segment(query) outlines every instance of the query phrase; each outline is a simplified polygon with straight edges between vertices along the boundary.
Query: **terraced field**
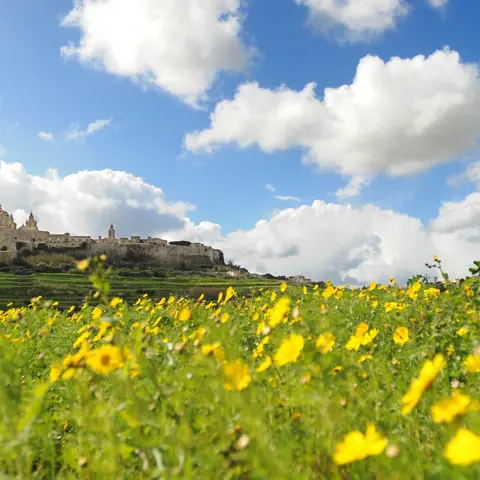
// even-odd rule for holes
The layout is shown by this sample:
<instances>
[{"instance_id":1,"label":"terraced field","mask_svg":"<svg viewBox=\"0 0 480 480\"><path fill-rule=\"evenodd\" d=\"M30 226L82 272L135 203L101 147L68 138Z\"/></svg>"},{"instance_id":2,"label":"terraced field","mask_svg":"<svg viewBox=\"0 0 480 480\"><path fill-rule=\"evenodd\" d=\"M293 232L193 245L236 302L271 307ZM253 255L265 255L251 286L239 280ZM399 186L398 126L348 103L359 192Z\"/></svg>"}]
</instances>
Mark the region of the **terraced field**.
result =
<instances>
[{"instance_id":1,"label":"terraced field","mask_svg":"<svg viewBox=\"0 0 480 480\"><path fill-rule=\"evenodd\" d=\"M8 273L0 273L0 309L11 303L13 307L27 306L32 298L40 296L48 300L58 301L61 308L82 304L86 296L93 291L87 274L67 273L37 273L26 275L19 275ZM146 277L124 277L114 273L111 278L111 294L123 298L128 302L133 302L146 292L153 298L160 298L171 294L178 295L186 294L193 295L204 293L206 297L215 298L220 290L225 290L229 285L233 284L237 290L246 293L252 287L270 287L280 283L276 281L266 280L232 280L213 277L173 276L165 278Z\"/></svg>"}]
</instances>

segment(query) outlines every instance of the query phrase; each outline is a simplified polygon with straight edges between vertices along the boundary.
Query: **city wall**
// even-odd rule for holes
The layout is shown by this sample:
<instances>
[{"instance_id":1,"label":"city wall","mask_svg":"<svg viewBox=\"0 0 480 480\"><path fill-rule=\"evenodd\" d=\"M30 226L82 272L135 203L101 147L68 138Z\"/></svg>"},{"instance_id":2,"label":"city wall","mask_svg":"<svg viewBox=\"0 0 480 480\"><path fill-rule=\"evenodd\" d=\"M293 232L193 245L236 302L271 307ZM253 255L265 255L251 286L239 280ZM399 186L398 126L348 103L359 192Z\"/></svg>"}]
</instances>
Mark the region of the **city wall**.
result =
<instances>
[{"instance_id":1,"label":"city wall","mask_svg":"<svg viewBox=\"0 0 480 480\"><path fill-rule=\"evenodd\" d=\"M32 213L25 223L18 230L12 215L3 210L0 205L0 263L11 263L17 257L21 256L25 257L45 253L62 253L78 259L101 254L106 254L112 261L122 261L148 263L154 266L183 269L191 267L224 265L224 257L221 251L199 243L181 242L169 242L162 239L149 237L145 240L137 236L117 238L112 224L106 238L94 239L88 236L73 236L67 233L61 234L52 234L38 229L37 222Z\"/></svg>"}]
</instances>

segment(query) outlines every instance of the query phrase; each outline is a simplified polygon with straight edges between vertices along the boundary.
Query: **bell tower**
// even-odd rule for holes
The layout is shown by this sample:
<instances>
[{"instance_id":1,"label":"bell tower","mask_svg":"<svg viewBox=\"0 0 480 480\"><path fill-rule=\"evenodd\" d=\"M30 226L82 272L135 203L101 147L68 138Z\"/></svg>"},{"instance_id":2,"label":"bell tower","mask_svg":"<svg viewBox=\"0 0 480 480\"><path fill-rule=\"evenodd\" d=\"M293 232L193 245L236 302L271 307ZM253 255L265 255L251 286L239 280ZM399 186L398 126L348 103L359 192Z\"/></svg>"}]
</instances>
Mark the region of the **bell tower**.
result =
<instances>
[{"instance_id":1,"label":"bell tower","mask_svg":"<svg viewBox=\"0 0 480 480\"><path fill-rule=\"evenodd\" d=\"M111 224L108 233L108 240L110 243L114 243L116 240L116 233L113 224Z\"/></svg>"}]
</instances>

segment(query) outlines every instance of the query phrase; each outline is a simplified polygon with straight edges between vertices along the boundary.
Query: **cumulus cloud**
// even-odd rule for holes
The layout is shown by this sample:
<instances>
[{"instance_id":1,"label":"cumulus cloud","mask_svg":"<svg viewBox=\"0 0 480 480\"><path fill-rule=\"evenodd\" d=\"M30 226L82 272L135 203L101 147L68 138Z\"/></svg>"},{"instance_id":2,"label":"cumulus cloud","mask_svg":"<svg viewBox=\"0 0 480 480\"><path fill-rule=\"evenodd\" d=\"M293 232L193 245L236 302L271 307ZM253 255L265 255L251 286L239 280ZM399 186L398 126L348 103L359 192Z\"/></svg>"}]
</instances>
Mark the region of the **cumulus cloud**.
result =
<instances>
[{"instance_id":1,"label":"cumulus cloud","mask_svg":"<svg viewBox=\"0 0 480 480\"><path fill-rule=\"evenodd\" d=\"M385 283L392 274L403 282L416 273L432 273L423 266L436 254L441 257L449 274L455 277L465 276L473 260L477 259L480 248L480 193L471 194L461 202L447 202L443 204L437 217L427 226L418 219L373 205L367 205L357 208L347 204L328 203L317 200L310 204L276 211L270 218L258 221L252 228L223 234L220 224L206 221L195 223L187 215L194 207L188 203L167 201L162 190L129 173L110 170L77 172L62 178L56 170L49 170L42 176L29 174L21 164L0 162L0 202L19 221L23 221L32 207L39 220L40 227L51 232L90 235L106 235L109 224L113 221L119 235L159 236L167 240L182 239L205 243L223 251L227 260L231 260L253 272L286 275L304 274L316 280L365 284L373 280Z\"/></svg>"},{"instance_id":2,"label":"cumulus cloud","mask_svg":"<svg viewBox=\"0 0 480 480\"><path fill-rule=\"evenodd\" d=\"M309 8L310 23L324 33L338 33L338 38L342 40L354 41L366 41L374 39L384 32L395 28L399 19L407 15L410 10L407 0L299 0L294 1L299 5L303 5ZM429 0L438 2L440 0Z\"/></svg>"},{"instance_id":3,"label":"cumulus cloud","mask_svg":"<svg viewBox=\"0 0 480 480\"><path fill-rule=\"evenodd\" d=\"M105 120L100 119L92 122L88 124L86 130L81 131L77 125L69 131L66 135L66 140L75 140L95 134L95 133L104 129L110 125L112 120L110 119L103 119Z\"/></svg>"},{"instance_id":4,"label":"cumulus cloud","mask_svg":"<svg viewBox=\"0 0 480 480\"><path fill-rule=\"evenodd\" d=\"M184 228L187 220L186 214L193 209L193 205L183 202L171 202L166 200L162 190L126 172L109 170L93 171L82 171L62 177L53 169L40 176L29 174L21 164L0 161L0 201L4 208L13 212L18 220L22 221L31 208L38 218L40 227L53 233L62 233L66 232L79 235L105 236L109 226L113 221L119 235L149 235Z\"/></svg>"},{"instance_id":5,"label":"cumulus cloud","mask_svg":"<svg viewBox=\"0 0 480 480\"><path fill-rule=\"evenodd\" d=\"M37 134L40 139L46 142L50 142L53 141L53 134L49 132L41 131L37 133Z\"/></svg>"},{"instance_id":6,"label":"cumulus cloud","mask_svg":"<svg viewBox=\"0 0 480 480\"><path fill-rule=\"evenodd\" d=\"M240 85L234 98L219 102L210 116L210 126L204 130L187 134L184 140L185 148L192 152L210 151L225 144L234 144L241 148L257 145L261 150L268 153L300 147L306 151L303 160L321 170L332 170L347 176L368 176L380 173L396 176L412 174L426 170L438 164L454 160L474 148L480 136L480 80L477 65L462 62L458 53L446 48L427 56L419 55L413 58L391 58L387 63L378 57L369 55L360 60L353 83L336 88L325 88L323 99L316 98L314 82L307 84L303 90L296 91L284 86L274 89L261 88L256 82Z\"/></svg>"},{"instance_id":7,"label":"cumulus cloud","mask_svg":"<svg viewBox=\"0 0 480 480\"><path fill-rule=\"evenodd\" d=\"M276 195L275 194L274 198L281 201L290 201L301 202L301 199L298 197L294 196Z\"/></svg>"},{"instance_id":8,"label":"cumulus cloud","mask_svg":"<svg viewBox=\"0 0 480 480\"><path fill-rule=\"evenodd\" d=\"M235 231L222 236L220 225L208 222L199 228L192 224L175 235L195 241L202 241L204 231L208 234L209 244L224 251L226 259L257 273L270 273L278 275L291 275L302 274L316 280L329 279L335 282L349 282L355 284L367 284L371 281L386 282L393 274L401 284L412 276L419 273L435 276L424 264L431 261L433 255L439 255L448 273L455 278L467 275L473 260L477 259L480 246L480 228L469 229L468 225L480 225L480 209L472 210L463 216L461 222L453 223L457 219L458 205L445 204L434 221L426 226L418 219L373 205L366 205L359 208L316 200L311 204L278 211L269 219L261 219L252 229ZM476 200L480 206L480 194L476 194Z\"/></svg>"},{"instance_id":9,"label":"cumulus cloud","mask_svg":"<svg viewBox=\"0 0 480 480\"><path fill-rule=\"evenodd\" d=\"M203 97L214 81L218 73L223 70L238 71L244 67L250 54L249 49L242 43L241 36L242 19L241 10L241 0L76 0L74 7L62 21L62 25L79 29L82 35L78 45L72 44L63 47L61 52L64 57L76 57L80 62L100 67L110 73L157 86L193 105Z\"/></svg>"}]
</instances>

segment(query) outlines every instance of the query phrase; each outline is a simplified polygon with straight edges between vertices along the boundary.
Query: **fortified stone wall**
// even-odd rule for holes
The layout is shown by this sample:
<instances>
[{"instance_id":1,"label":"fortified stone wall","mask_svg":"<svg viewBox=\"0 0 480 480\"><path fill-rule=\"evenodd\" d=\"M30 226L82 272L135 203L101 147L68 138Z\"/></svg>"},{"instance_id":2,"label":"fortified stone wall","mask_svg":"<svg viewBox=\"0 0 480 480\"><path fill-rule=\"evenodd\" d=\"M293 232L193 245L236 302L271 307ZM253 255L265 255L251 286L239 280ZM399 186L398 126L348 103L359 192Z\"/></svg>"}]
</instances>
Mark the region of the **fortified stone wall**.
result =
<instances>
[{"instance_id":1,"label":"fortified stone wall","mask_svg":"<svg viewBox=\"0 0 480 480\"><path fill-rule=\"evenodd\" d=\"M172 268L187 268L191 266L205 266L224 265L224 257L221 251L199 243L179 242L184 244L169 244L166 240L150 237L143 239L138 236L117 239L113 225L110 226L107 239L99 237L96 241L88 236L72 236L68 233L60 234L52 234L38 229L37 222L32 213L24 225L17 229L13 216L4 211L0 205L0 263L10 263L16 256L28 254L33 255L47 252L68 254L78 259L93 255L105 254L113 260L135 261Z\"/></svg>"}]
</instances>

